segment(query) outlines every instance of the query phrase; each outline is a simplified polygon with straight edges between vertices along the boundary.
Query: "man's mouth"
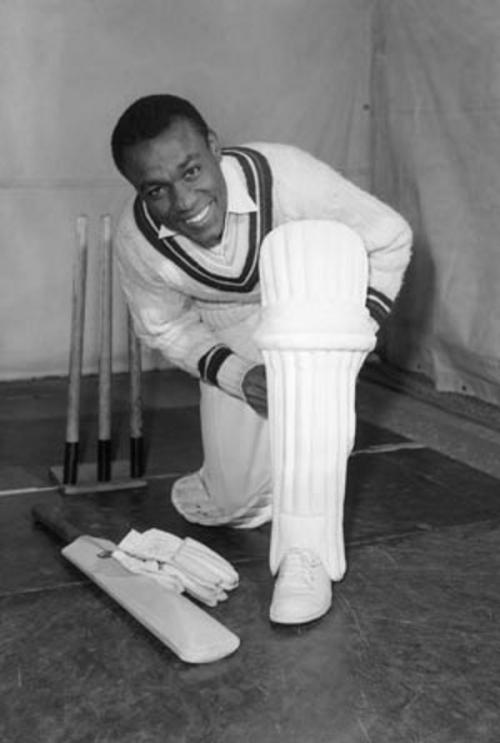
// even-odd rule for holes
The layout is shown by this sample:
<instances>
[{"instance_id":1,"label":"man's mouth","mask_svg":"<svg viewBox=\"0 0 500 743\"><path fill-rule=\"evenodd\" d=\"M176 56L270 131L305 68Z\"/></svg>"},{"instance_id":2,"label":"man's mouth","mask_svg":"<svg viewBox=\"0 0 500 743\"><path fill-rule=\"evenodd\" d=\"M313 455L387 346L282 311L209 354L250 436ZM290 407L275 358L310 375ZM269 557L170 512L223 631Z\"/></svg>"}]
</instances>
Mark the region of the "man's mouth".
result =
<instances>
[{"instance_id":1,"label":"man's mouth","mask_svg":"<svg viewBox=\"0 0 500 743\"><path fill-rule=\"evenodd\" d=\"M211 203L210 203L202 209L192 217L184 219L184 222L189 225L199 225L204 222L209 214L211 207Z\"/></svg>"}]
</instances>

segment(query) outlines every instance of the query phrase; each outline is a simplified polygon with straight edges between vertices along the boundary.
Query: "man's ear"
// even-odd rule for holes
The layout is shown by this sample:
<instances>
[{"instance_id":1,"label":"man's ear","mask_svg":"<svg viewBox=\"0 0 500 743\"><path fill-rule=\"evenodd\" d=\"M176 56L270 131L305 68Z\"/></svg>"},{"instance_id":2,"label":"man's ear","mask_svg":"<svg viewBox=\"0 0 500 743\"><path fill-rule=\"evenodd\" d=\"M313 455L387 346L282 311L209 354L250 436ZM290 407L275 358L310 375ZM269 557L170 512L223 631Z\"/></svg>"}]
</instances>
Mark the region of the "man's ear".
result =
<instances>
[{"instance_id":1,"label":"man's ear","mask_svg":"<svg viewBox=\"0 0 500 743\"><path fill-rule=\"evenodd\" d=\"M222 156L221 147L217 136L214 131L210 130L209 131L207 136L207 140L209 148L212 153L217 160L220 161Z\"/></svg>"}]
</instances>

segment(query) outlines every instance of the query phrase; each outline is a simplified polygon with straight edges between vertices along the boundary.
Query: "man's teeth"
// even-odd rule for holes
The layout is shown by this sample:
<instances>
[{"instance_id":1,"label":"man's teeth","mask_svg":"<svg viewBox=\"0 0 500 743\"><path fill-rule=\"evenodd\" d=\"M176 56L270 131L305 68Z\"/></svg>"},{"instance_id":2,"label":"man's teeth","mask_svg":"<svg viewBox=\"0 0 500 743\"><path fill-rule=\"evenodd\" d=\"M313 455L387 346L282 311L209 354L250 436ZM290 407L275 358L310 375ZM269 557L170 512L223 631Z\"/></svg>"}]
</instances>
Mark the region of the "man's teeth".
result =
<instances>
[{"instance_id":1,"label":"man's teeth","mask_svg":"<svg viewBox=\"0 0 500 743\"><path fill-rule=\"evenodd\" d=\"M196 224L204 220L206 216L207 216L209 211L210 205L207 205L206 207L192 218L185 220L189 224Z\"/></svg>"}]
</instances>

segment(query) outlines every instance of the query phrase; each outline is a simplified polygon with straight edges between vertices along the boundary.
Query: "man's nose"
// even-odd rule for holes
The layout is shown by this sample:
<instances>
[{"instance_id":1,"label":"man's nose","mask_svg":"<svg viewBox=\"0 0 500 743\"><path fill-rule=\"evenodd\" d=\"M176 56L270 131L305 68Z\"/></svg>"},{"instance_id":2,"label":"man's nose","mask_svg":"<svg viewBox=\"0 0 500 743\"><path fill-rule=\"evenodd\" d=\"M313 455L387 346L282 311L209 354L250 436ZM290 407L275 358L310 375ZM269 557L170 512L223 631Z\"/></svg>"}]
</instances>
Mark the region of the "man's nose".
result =
<instances>
[{"instance_id":1,"label":"man's nose","mask_svg":"<svg viewBox=\"0 0 500 743\"><path fill-rule=\"evenodd\" d=\"M183 183L175 184L174 193L174 201L177 211L189 211L196 202L196 196L189 186Z\"/></svg>"}]
</instances>

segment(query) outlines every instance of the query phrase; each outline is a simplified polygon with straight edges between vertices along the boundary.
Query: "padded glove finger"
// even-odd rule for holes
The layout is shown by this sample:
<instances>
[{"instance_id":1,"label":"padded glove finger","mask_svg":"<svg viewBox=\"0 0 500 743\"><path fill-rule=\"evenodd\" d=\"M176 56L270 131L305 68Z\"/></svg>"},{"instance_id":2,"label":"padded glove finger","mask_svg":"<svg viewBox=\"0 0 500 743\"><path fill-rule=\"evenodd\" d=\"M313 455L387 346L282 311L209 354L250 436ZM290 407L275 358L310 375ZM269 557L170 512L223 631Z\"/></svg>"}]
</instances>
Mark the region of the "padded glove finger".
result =
<instances>
[{"instance_id":1,"label":"padded glove finger","mask_svg":"<svg viewBox=\"0 0 500 743\"><path fill-rule=\"evenodd\" d=\"M184 575L183 580L185 591L188 594L199 601L211 607L215 607L219 602L227 599L227 594L222 589L213 587L208 587L195 580L191 580L188 576Z\"/></svg>"},{"instance_id":2,"label":"padded glove finger","mask_svg":"<svg viewBox=\"0 0 500 743\"><path fill-rule=\"evenodd\" d=\"M197 576L199 580L209 581L222 586L227 590L232 590L238 585L239 579L238 573L234 569L230 563L216 553L193 540L187 538L176 552L172 559L172 563Z\"/></svg>"},{"instance_id":3,"label":"padded glove finger","mask_svg":"<svg viewBox=\"0 0 500 743\"><path fill-rule=\"evenodd\" d=\"M186 575L206 585L219 586L225 589L230 590L236 586L236 584L233 578L228 579L227 575L216 566L215 568L206 561L198 556L194 556L187 551L180 549L173 557L170 564L175 566Z\"/></svg>"},{"instance_id":4,"label":"padded glove finger","mask_svg":"<svg viewBox=\"0 0 500 743\"><path fill-rule=\"evenodd\" d=\"M218 567L227 574L228 578L230 576L238 581L238 575L231 563L216 552L210 548L198 541L189 537L185 537L184 543L189 550L194 554L200 554L200 556L209 560L211 564Z\"/></svg>"}]
</instances>

